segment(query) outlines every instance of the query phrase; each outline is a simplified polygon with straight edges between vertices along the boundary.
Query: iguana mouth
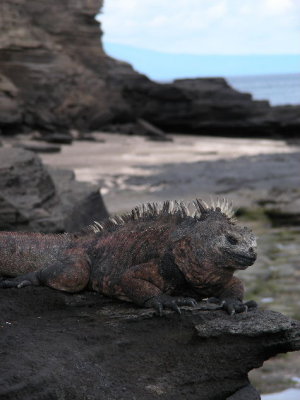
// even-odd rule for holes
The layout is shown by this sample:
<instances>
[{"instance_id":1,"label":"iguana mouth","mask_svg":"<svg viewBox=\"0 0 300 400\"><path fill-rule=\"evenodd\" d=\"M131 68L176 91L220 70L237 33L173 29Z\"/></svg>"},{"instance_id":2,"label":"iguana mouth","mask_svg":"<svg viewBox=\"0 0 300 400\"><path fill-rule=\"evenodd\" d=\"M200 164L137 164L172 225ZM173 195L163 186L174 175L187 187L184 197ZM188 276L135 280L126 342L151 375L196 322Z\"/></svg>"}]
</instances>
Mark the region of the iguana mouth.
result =
<instances>
[{"instance_id":1,"label":"iguana mouth","mask_svg":"<svg viewBox=\"0 0 300 400\"><path fill-rule=\"evenodd\" d=\"M244 254L227 251L227 252L234 260L238 262L238 266L235 266L235 269L244 269L251 265L256 261L257 255L254 253L250 255L246 255Z\"/></svg>"},{"instance_id":2,"label":"iguana mouth","mask_svg":"<svg viewBox=\"0 0 300 400\"><path fill-rule=\"evenodd\" d=\"M241 267L240 269L243 269L243 267L251 266L256 260L257 257L256 254L250 256L241 254L235 254L233 255L235 259L235 261L236 259L239 263Z\"/></svg>"}]
</instances>

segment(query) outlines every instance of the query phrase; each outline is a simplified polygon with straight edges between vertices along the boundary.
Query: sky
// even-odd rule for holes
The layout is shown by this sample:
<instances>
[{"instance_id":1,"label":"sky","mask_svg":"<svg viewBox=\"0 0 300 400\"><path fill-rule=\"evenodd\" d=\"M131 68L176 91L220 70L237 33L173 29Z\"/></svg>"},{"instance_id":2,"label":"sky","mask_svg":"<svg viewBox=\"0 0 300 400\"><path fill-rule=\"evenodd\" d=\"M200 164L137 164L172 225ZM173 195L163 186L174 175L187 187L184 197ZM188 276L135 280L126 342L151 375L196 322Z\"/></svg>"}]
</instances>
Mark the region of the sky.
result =
<instances>
[{"instance_id":1,"label":"sky","mask_svg":"<svg viewBox=\"0 0 300 400\"><path fill-rule=\"evenodd\" d=\"M207 76L232 76L244 74L272 73L270 74L300 72L300 0L105 0L102 12L98 18L102 22L104 49L112 56L129 62L139 71L157 80L166 80L178 77ZM208 55L227 56L223 59L217 59ZM281 55L281 59L273 59L270 55Z\"/></svg>"},{"instance_id":2,"label":"sky","mask_svg":"<svg viewBox=\"0 0 300 400\"><path fill-rule=\"evenodd\" d=\"M103 10L100 19L105 33L104 42L115 43L162 52L173 53L204 54L300 54L300 0L105 0Z\"/></svg>"}]
</instances>

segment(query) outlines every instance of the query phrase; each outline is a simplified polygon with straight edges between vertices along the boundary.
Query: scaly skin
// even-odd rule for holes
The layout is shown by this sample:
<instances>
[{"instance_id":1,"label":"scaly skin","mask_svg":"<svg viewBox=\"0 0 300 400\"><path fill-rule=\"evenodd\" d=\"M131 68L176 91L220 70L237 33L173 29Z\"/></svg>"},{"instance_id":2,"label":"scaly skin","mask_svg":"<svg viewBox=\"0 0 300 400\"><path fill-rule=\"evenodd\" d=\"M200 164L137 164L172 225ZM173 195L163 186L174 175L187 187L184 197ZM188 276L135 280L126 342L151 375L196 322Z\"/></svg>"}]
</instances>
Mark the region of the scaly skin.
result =
<instances>
[{"instance_id":1,"label":"scaly skin","mask_svg":"<svg viewBox=\"0 0 300 400\"><path fill-rule=\"evenodd\" d=\"M196 216L189 216L183 203L166 202L161 209L151 204L133 210L132 214L118 220L110 219L102 226L98 225L84 234L49 235L33 233L20 233L0 232L0 273L4 278L0 283L0 287L22 287L30 285L46 285L53 288L69 292L77 292L85 289L93 290L105 295L127 301L146 307L155 307L161 315L164 306L180 312L179 306L186 305L195 306L195 298L170 296L172 293L183 294L187 289L198 299L209 298L220 303L230 314L247 310L247 304L243 303L244 288L242 282L233 275L234 271L252 265L256 258L255 249L256 245L255 238L249 229L240 227L219 207L209 207L198 199L195 204L197 209ZM227 210L225 201L222 207Z\"/></svg>"}]
</instances>

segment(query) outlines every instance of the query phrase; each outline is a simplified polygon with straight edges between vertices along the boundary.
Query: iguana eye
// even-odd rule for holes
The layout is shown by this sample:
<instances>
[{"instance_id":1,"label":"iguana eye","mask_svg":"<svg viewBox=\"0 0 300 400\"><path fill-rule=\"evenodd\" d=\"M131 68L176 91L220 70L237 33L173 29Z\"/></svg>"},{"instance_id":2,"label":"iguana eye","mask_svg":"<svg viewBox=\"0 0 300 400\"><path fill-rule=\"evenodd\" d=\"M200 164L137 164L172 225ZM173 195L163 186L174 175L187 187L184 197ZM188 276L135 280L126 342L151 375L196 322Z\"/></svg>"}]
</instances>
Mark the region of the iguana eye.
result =
<instances>
[{"instance_id":1,"label":"iguana eye","mask_svg":"<svg viewBox=\"0 0 300 400\"><path fill-rule=\"evenodd\" d=\"M227 234L226 238L228 242L232 245L234 245L238 244L238 241L234 236L228 235Z\"/></svg>"}]
</instances>

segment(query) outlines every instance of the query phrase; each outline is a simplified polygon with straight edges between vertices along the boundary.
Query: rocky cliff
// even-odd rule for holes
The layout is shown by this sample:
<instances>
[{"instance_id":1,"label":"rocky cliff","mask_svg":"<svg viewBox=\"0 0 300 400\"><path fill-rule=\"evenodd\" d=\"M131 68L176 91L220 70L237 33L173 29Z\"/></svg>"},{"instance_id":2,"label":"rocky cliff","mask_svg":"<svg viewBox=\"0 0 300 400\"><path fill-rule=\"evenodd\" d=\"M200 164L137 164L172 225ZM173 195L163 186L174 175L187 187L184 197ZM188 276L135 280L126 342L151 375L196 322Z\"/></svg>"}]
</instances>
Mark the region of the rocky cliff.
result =
<instances>
[{"instance_id":1,"label":"rocky cliff","mask_svg":"<svg viewBox=\"0 0 300 400\"><path fill-rule=\"evenodd\" d=\"M24 0L1 1L0 16L1 25L0 44L0 100L1 104L0 123L5 130L13 129L19 130L20 126L49 130L74 126L87 130L95 124L100 125L110 119L114 112L115 94L109 89L106 81L108 68L106 64L107 58L101 46L99 24L94 18L103 3L99 0L70 0L62 1L36 0L28 2Z\"/></svg>"},{"instance_id":2,"label":"rocky cliff","mask_svg":"<svg viewBox=\"0 0 300 400\"><path fill-rule=\"evenodd\" d=\"M104 52L100 41L101 29L95 18L102 6L103 0L32 0L2 0L0 7L0 127L4 133L36 129L43 131L67 130L74 128L85 131L106 127L110 129L112 124L133 122L140 118L145 119L168 131L179 132L208 133L241 135L245 134L266 135L277 133L296 135L300 124L299 107L279 108L271 108L267 102L253 101L250 95L236 92L222 79L179 80L171 84L162 85L151 81L146 77L134 71L130 65L110 58Z\"/></svg>"}]
</instances>

